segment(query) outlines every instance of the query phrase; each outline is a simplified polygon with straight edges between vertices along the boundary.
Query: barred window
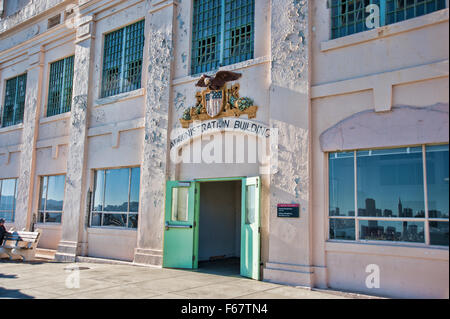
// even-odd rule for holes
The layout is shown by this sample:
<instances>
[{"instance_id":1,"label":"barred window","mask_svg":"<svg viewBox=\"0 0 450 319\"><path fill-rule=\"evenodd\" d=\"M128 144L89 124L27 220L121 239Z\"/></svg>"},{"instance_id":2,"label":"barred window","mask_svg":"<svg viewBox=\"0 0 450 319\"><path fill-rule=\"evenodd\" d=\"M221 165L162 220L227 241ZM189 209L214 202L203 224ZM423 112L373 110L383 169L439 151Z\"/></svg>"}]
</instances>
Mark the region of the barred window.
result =
<instances>
[{"instance_id":1,"label":"barred window","mask_svg":"<svg viewBox=\"0 0 450 319\"><path fill-rule=\"evenodd\" d=\"M194 0L193 27L193 37L191 57L191 73L196 74L213 70L219 67L236 63L254 58L254 14L255 0Z\"/></svg>"},{"instance_id":2,"label":"barred window","mask_svg":"<svg viewBox=\"0 0 450 319\"><path fill-rule=\"evenodd\" d=\"M379 25L382 26L398 22L433 12L439 10L446 8L446 0L331 0L331 35L332 39L368 30L369 28L373 28L371 25L367 26L366 21L370 14L370 10L365 11L370 5L374 5L378 6L379 12Z\"/></svg>"},{"instance_id":3,"label":"barred window","mask_svg":"<svg viewBox=\"0 0 450 319\"><path fill-rule=\"evenodd\" d=\"M65 175L56 175L52 176L41 176L40 191L39 205L38 216L38 221L41 223L61 223L62 214L63 210L63 206L65 186Z\"/></svg>"},{"instance_id":4,"label":"barred window","mask_svg":"<svg viewBox=\"0 0 450 319\"><path fill-rule=\"evenodd\" d=\"M439 10L446 8L446 0L383 0L387 2L386 3L386 24L391 24L426 14Z\"/></svg>"},{"instance_id":5,"label":"barred window","mask_svg":"<svg viewBox=\"0 0 450 319\"><path fill-rule=\"evenodd\" d=\"M101 97L106 97L134 90L141 88L141 75L144 40L144 19L138 22L105 35L104 46L104 54L102 84Z\"/></svg>"},{"instance_id":6,"label":"barred window","mask_svg":"<svg viewBox=\"0 0 450 319\"><path fill-rule=\"evenodd\" d=\"M8 222L14 222L15 208L17 193L17 179L0 179L0 218L4 218Z\"/></svg>"},{"instance_id":7,"label":"barred window","mask_svg":"<svg viewBox=\"0 0 450 319\"><path fill-rule=\"evenodd\" d=\"M74 66L74 56L69 57L55 62L50 65L49 88L48 94L47 113L47 117L71 111Z\"/></svg>"},{"instance_id":8,"label":"barred window","mask_svg":"<svg viewBox=\"0 0 450 319\"><path fill-rule=\"evenodd\" d=\"M6 81L5 97L4 101L2 121L2 127L4 127L18 124L23 122L24 107L25 101L26 88L27 74L24 74L13 78Z\"/></svg>"},{"instance_id":9,"label":"barred window","mask_svg":"<svg viewBox=\"0 0 450 319\"><path fill-rule=\"evenodd\" d=\"M140 167L127 168L100 170L95 171L95 179L94 196L92 204L91 219L90 225L94 227L108 227L131 228L137 228L138 218L139 197L140 175Z\"/></svg>"}]
</instances>

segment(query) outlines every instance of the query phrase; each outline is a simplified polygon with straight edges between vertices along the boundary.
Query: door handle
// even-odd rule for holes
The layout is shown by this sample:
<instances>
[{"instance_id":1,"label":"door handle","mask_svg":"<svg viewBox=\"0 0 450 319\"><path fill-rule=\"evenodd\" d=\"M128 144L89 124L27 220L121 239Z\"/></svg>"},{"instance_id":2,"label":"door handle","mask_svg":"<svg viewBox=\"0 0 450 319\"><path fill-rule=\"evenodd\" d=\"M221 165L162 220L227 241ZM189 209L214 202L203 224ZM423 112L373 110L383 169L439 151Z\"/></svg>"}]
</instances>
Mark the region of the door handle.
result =
<instances>
[{"instance_id":1,"label":"door handle","mask_svg":"<svg viewBox=\"0 0 450 319\"><path fill-rule=\"evenodd\" d=\"M191 229L194 227L191 225L172 225L167 222L165 224L165 229L168 230L171 228L186 229Z\"/></svg>"}]
</instances>

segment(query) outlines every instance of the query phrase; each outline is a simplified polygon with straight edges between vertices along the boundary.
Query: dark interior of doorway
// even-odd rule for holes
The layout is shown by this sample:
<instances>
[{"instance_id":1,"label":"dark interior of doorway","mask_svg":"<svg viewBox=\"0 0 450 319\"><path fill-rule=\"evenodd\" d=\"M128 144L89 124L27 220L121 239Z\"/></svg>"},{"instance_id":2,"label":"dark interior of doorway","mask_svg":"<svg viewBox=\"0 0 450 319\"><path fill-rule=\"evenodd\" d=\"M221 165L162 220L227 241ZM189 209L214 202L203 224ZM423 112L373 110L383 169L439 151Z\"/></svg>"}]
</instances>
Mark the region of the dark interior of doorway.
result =
<instances>
[{"instance_id":1,"label":"dark interior of doorway","mask_svg":"<svg viewBox=\"0 0 450 319\"><path fill-rule=\"evenodd\" d=\"M201 182L200 187L199 239L199 271L224 275L239 275L240 271L241 227L241 180L236 181L225 181Z\"/></svg>"}]
</instances>

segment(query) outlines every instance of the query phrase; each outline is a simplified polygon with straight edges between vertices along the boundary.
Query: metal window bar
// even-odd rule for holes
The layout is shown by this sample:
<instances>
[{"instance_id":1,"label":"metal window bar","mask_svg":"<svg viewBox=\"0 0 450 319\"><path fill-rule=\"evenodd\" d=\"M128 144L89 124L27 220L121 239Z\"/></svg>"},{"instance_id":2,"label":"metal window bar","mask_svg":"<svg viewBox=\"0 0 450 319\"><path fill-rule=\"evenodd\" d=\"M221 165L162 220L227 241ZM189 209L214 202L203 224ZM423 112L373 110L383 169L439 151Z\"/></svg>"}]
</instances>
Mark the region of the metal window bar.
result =
<instances>
[{"instance_id":1,"label":"metal window bar","mask_svg":"<svg viewBox=\"0 0 450 319\"><path fill-rule=\"evenodd\" d=\"M196 74L209 71L218 68L220 61L220 54L219 49L220 43L223 0L195 0L193 8L193 34L191 58L191 70L192 74Z\"/></svg>"},{"instance_id":2,"label":"metal window bar","mask_svg":"<svg viewBox=\"0 0 450 319\"><path fill-rule=\"evenodd\" d=\"M365 11L367 6L371 4L380 5L380 0L331 0L331 14L332 28L331 33L332 39L368 30L366 24L366 19L369 14Z\"/></svg>"},{"instance_id":3,"label":"metal window bar","mask_svg":"<svg viewBox=\"0 0 450 319\"><path fill-rule=\"evenodd\" d=\"M254 14L255 0L194 0L193 27L193 37L191 57L191 74L197 74L210 71L216 69L220 66L228 65L254 58Z\"/></svg>"},{"instance_id":4,"label":"metal window bar","mask_svg":"<svg viewBox=\"0 0 450 319\"><path fill-rule=\"evenodd\" d=\"M221 61L221 65L227 65L236 63L251 59L254 57L254 16L255 0L225 0L225 18L224 35L223 60Z\"/></svg>"},{"instance_id":5,"label":"metal window bar","mask_svg":"<svg viewBox=\"0 0 450 319\"><path fill-rule=\"evenodd\" d=\"M446 0L386 0L386 24L391 24L423 15L439 10L446 8Z\"/></svg>"},{"instance_id":6,"label":"metal window bar","mask_svg":"<svg viewBox=\"0 0 450 319\"><path fill-rule=\"evenodd\" d=\"M2 122L2 126L4 127L18 124L23 122L24 107L25 103L26 86L27 74L24 74L13 78L6 81L6 86Z\"/></svg>"},{"instance_id":7,"label":"metal window bar","mask_svg":"<svg viewBox=\"0 0 450 319\"><path fill-rule=\"evenodd\" d=\"M144 20L140 21L105 35L104 55L102 85L101 97L105 97L114 95L137 89L141 87L141 80L142 64L144 41Z\"/></svg>"},{"instance_id":8,"label":"metal window bar","mask_svg":"<svg viewBox=\"0 0 450 319\"><path fill-rule=\"evenodd\" d=\"M141 87L141 77L142 63L144 40L144 20L129 26L125 30L125 43L124 62L123 81L122 92L125 92L135 90Z\"/></svg>"},{"instance_id":9,"label":"metal window bar","mask_svg":"<svg viewBox=\"0 0 450 319\"><path fill-rule=\"evenodd\" d=\"M426 14L446 8L446 0L331 0L331 38L333 39L364 31L368 30L366 23L366 19L370 13L365 11L366 7L371 4L375 4L379 6L380 10L380 25L387 25Z\"/></svg>"},{"instance_id":10,"label":"metal window bar","mask_svg":"<svg viewBox=\"0 0 450 319\"><path fill-rule=\"evenodd\" d=\"M47 117L67 112L71 110L72 94L73 82L74 60L74 56L73 56L57 61L51 64L50 69L49 90L47 108Z\"/></svg>"}]
</instances>

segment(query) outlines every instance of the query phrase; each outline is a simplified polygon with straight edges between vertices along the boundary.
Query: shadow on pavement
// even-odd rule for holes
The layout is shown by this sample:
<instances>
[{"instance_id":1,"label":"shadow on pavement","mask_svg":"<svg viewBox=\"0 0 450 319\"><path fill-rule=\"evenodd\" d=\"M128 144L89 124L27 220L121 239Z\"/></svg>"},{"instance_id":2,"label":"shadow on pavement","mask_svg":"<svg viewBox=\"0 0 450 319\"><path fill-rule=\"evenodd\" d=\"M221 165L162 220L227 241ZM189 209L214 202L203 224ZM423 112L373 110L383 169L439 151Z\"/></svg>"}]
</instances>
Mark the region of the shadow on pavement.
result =
<instances>
[{"instance_id":1,"label":"shadow on pavement","mask_svg":"<svg viewBox=\"0 0 450 319\"><path fill-rule=\"evenodd\" d=\"M32 299L35 297L20 292L20 290L16 289L6 289L2 287L0 287L0 299L8 298L19 299Z\"/></svg>"}]
</instances>

